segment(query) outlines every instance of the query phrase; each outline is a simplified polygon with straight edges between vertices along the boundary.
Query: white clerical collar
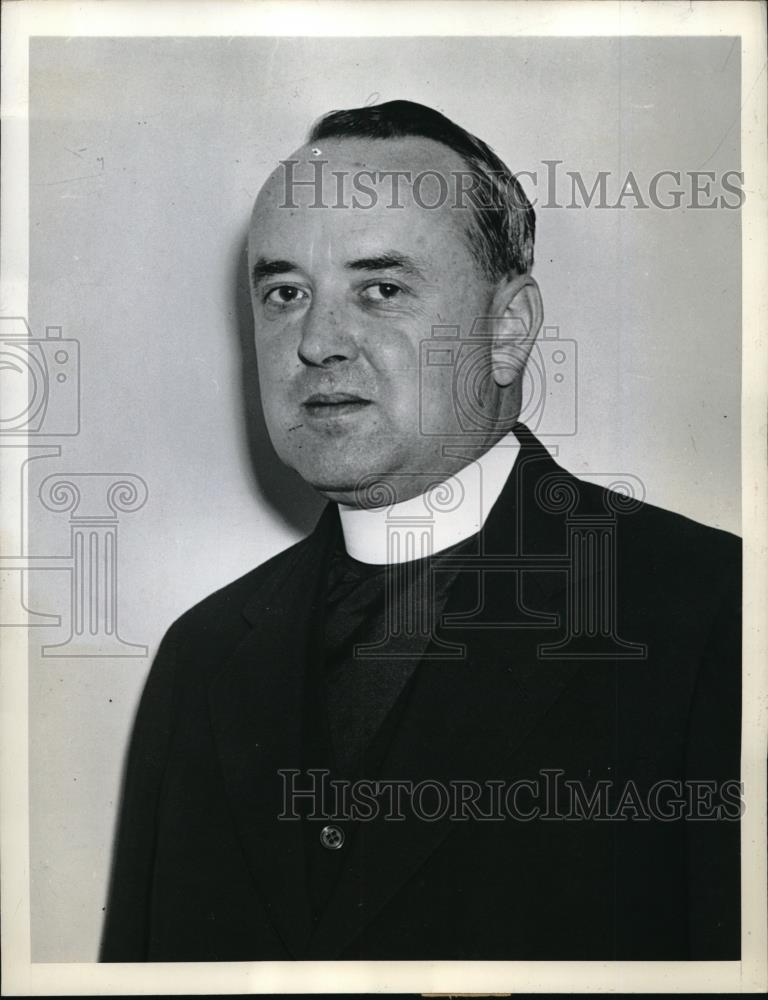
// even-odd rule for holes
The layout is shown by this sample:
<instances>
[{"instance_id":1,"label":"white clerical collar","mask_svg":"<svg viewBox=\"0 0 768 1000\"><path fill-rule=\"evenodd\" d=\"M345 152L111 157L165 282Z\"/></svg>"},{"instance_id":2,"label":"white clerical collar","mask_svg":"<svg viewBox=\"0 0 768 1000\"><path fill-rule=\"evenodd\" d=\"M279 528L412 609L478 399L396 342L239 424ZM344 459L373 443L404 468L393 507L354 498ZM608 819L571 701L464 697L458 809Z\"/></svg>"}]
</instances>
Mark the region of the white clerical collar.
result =
<instances>
[{"instance_id":1,"label":"white clerical collar","mask_svg":"<svg viewBox=\"0 0 768 1000\"><path fill-rule=\"evenodd\" d=\"M423 558L453 546L479 532L499 496L514 465L520 445L512 431L487 451L446 480L438 483L423 494L391 505L373 508L356 508L338 505L346 551L356 560L372 564L401 563Z\"/></svg>"}]
</instances>

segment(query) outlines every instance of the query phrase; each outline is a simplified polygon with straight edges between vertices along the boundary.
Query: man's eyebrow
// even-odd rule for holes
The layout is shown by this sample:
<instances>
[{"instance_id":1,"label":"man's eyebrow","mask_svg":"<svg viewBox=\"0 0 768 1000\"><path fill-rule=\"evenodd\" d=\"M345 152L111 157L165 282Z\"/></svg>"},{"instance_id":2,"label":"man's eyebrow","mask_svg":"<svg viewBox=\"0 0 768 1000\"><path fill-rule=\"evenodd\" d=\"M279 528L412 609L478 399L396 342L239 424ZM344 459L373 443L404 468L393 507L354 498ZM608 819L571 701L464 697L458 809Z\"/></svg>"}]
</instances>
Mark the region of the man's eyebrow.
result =
<instances>
[{"instance_id":1,"label":"man's eyebrow","mask_svg":"<svg viewBox=\"0 0 768 1000\"><path fill-rule=\"evenodd\" d=\"M386 252L375 256L360 258L350 261L345 264L346 269L365 271L401 270L424 280L424 271L417 260L405 254L397 252ZM268 259L260 256L255 261L251 271L251 279L254 287L266 277L288 273L300 270L299 265L291 261L283 259Z\"/></svg>"},{"instance_id":2,"label":"man's eyebrow","mask_svg":"<svg viewBox=\"0 0 768 1000\"><path fill-rule=\"evenodd\" d=\"M299 270L298 265L290 261L281 259L267 259L259 256L254 264L251 273L251 279L254 287L265 277L287 273Z\"/></svg>"},{"instance_id":3,"label":"man's eyebrow","mask_svg":"<svg viewBox=\"0 0 768 1000\"><path fill-rule=\"evenodd\" d=\"M402 270L424 280L424 271L417 260L399 252L386 252L379 255L351 260L344 265L348 269L365 271Z\"/></svg>"}]
</instances>

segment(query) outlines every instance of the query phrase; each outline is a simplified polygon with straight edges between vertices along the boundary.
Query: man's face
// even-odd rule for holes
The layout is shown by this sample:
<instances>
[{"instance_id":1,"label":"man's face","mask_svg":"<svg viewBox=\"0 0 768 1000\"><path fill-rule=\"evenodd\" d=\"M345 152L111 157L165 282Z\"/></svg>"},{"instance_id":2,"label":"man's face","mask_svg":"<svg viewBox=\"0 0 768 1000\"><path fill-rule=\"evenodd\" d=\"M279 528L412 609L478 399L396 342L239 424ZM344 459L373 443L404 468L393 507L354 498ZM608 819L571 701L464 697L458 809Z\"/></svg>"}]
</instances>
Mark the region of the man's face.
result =
<instances>
[{"instance_id":1,"label":"man's face","mask_svg":"<svg viewBox=\"0 0 768 1000\"><path fill-rule=\"evenodd\" d=\"M341 139L320 141L320 153L305 146L290 159L298 161L290 175L281 165L263 187L254 206L249 239L249 260L260 385L267 428L279 457L321 493L340 502L354 503L356 486L371 475L394 486L398 501L425 489L424 477L445 478L467 461L443 455L444 440L457 429L450 378L420 387L420 345L437 325L458 326L466 338L476 317L488 316L494 292L467 244L468 208L455 209L451 195L436 209L422 207L438 201L438 181L424 182L414 198L412 186L401 179L397 199L393 199L391 178L374 185L368 174L362 183L375 190L376 198L358 193L358 203L372 207L352 208L352 175L364 170L440 171L452 192L450 172L467 169L459 157L438 142L410 138L398 140ZM322 198L312 187L295 184L316 177L313 160L324 160ZM339 198L339 171L344 173L345 193Z\"/></svg>"}]
</instances>

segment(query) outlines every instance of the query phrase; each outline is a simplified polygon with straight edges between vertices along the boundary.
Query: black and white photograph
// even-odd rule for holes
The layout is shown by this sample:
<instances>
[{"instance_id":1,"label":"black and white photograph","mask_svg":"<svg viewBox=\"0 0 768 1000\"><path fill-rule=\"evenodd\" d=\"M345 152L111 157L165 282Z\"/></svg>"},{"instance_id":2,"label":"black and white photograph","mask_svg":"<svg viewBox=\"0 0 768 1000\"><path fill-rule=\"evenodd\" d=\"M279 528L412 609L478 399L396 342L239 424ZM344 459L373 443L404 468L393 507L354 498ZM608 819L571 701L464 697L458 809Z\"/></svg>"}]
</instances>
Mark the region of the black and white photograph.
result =
<instances>
[{"instance_id":1,"label":"black and white photograph","mask_svg":"<svg viewBox=\"0 0 768 1000\"><path fill-rule=\"evenodd\" d=\"M243 993L759 992L768 986L766 803L768 549L766 459L766 8L764 2L557 2L80 3L3 3L2 293L0 299L2 514L2 900L4 995Z\"/></svg>"}]
</instances>

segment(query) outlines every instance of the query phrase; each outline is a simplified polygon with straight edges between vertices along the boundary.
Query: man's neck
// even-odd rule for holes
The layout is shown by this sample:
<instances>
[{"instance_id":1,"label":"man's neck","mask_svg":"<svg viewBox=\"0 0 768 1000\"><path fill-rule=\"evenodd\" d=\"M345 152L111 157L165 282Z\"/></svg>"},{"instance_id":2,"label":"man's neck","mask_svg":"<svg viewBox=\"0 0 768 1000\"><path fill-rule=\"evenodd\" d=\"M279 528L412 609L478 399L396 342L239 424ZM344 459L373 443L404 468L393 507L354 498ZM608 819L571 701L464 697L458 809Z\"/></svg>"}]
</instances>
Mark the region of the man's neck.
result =
<instances>
[{"instance_id":1,"label":"man's neck","mask_svg":"<svg viewBox=\"0 0 768 1000\"><path fill-rule=\"evenodd\" d=\"M338 505L346 551L358 561L375 564L408 562L438 553L470 537L480 531L500 494L514 465L520 445L511 431L484 453L447 478L419 495L392 505L373 508L356 508Z\"/></svg>"}]
</instances>

